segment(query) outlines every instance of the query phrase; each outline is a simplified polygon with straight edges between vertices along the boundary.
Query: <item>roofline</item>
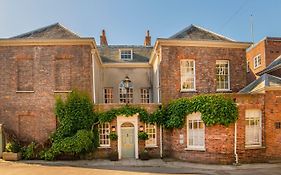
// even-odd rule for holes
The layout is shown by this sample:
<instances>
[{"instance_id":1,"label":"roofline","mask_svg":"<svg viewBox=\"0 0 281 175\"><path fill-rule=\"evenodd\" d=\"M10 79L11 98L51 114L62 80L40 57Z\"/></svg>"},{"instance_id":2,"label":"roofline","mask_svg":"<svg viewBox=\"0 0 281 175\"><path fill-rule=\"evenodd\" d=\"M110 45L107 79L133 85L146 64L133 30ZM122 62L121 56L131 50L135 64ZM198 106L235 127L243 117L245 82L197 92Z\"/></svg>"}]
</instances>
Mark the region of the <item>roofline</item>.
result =
<instances>
[{"instance_id":1,"label":"roofline","mask_svg":"<svg viewBox=\"0 0 281 175\"><path fill-rule=\"evenodd\" d=\"M38 31L54 26L58 25L59 26L63 28L74 35L79 38L81 38L78 34L74 32L67 28L63 25L58 22L53 24L52 24L42 27L26 32L15 36L8 38L10 39L19 38L28 34L34 33L34 32Z\"/></svg>"},{"instance_id":2,"label":"roofline","mask_svg":"<svg viewBox=\"0 0 281 175\"><path fill-rule=\"evenodd\" d=\"M124 67L125 68L137 68L135 67L142 68L151 68L152 66L148 63L139 63L135 62L133 63L103 63L102 67L103 66L105 68L112 68L110 67L120 68Z\"/></svg>"},{"instance_id":3,"label":"roofline","mask_svg":"<svg viewBox=\"0 0 281 175\"><path fill-rule=\"evenodd\" d=\"M86 38L68 39L32 39L20 38L16 38L14 39L0 39L0 47L11 46L39 46L37 45L43 46L62 45L90 45L92 49L94 49L100 63L101 64L103 64L100 57L96 43L94 38Z\"/></svg>"},{"instance_id":4,"label":"roofline","mask_svg":"<svg viewBox=\"0 0 281 175\"><path fill-rule=\"evenodd\" d=\"M235 42L236 42L236 41L230 38L217 33L202 27L197 25L192 24L190 25L187 27L186 27L180 31L168 38L172 38L185 31L186 31L192 27L193 27L193 26L205 31L213 34L223 38L230 41Z\"/></svg>"},{"instance_id":5,"label":"roofline","mask_svg":"<svg viewBox=\"0 0 281 175\"><path fill-rule=\"evenodd\" d=\"M248 52L254 48L262 42L266 40L275 41L281 42L281 38L279 37L272 37L266 36L260 40L256 43L255 43L250 47L247 49L247 53Z\"/></svg>"},{"instance_id":6,"label":"roofline","mask_svg":"<svg viewBox=\"0 0 281 175\"><path fill-rule=\"evenodd\" d=\"M277 65L269 69L266 69L265 67L265 69L257 73L255 73L259 76L260 76L266 73L269 73L278 69L281 68L281 65Z\"/></svg>"},{"instance_id":7,"label":"roofline","mask_svg":"<svg viewBox=\"0 0 281 175\"><path fill-rule=\"evenodd\" d=\"M175 39L157 38L156 42L155 42L153 50L151 56L152 60L151 58L149 62L151 65L155 58L153 56L160 45L163 46L182 46L205 47L211 47L230 48L239 48L246 49L253 43L245 42L235 42L219 41L201 40L187 40Z\"/></svg>"}]
</instances>

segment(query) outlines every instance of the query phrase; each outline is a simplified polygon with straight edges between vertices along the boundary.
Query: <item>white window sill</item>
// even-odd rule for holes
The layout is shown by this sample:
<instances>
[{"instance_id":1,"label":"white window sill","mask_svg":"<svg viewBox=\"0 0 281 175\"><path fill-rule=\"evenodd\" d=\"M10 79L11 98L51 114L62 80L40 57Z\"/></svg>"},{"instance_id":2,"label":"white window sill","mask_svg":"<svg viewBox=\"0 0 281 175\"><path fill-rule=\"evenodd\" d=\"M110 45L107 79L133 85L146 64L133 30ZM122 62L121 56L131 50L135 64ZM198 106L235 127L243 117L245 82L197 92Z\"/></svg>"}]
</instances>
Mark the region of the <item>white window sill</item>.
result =
<instances>
[{"instance_id":1,"label":"white window sill","mask_svg":"<svg viewBox=\"0 0 281 175\"><path fill-rule=\"evenodd\" d=\"M260 67L262 66L260 65L256 67L254 67L254 70L259 68Z\"/></svg>"},{"instance_id":2,"label":"white window sill","mask_svg":"<svg viewBox=\"0 0 281 175\"><path fill-rule=\"evenodd\" d=\"M228 89L217 89L216 92L232 92L232 90Z\"/></svg>"},{"instance_id":3,"label":"white window sill","mask_svg":"<svg viewBox=\"0 0 281 175\"><path fill-rule=\"evenodd\" d=\"M34 93L36 91L16 91L16 93Z\"/></svg>"},{"instance_id":4,"label":"white window sill","mask_svg":"<svg viewBox=\"0 0 281 175\"><path fill-rule=\"evenodd\" d=\"M206 151L206 149L204 148L197 147L199 148L193 147L188 147L183 150L188 151Z\"/></svg>"},{"instance_id":5,"label":"white window sill","mask_svg":"<svg viewBox=\"0 0 281 175\"><path fill-rule=\"evenodd\" d=\"M193 93L198 91L195 89L185 90L187 89L181 89L180 92L183 93Z\"/></svg>"},{"instance_id":6,"label":"white window sill","mask_svg":"<svg viewBox=\"0 0 281 175\"><path fill-rule=\"evenodd\" d=\"M68 91L52 91L55 93L69 93L73 91L70 90L66 90Z\"/></svg>"},{"instance_id":7,"label":"white window sill","mask_svg":"<svg viewBox=\"0 0 281 175\"><path fill-rule=\"evenodd\" d=\"M145 148L158 148L158 146L156 145L149 145L145 146Z\"/></svg>"},{"instance_id":8,"label":"white window sill","mask_svg":"<svg viewBox=\"0 0 281 175\"><path fill-rule=\"evenodd\" d=\"M111 149L111 147L109 146L99 146L98 149Z\"/></svg>"},{"instance_id":9,"label":"white window sill","mask_svg":"<svg viewBox=\"0 0 281 175\"><path fill-rule=\"evenodd\" d=\"M246 151L248 148L248 150L255 149L265 149L266 147L265 146L257 145L247 145L249 146L245 146Z\"/></svg>"}]
</instances>

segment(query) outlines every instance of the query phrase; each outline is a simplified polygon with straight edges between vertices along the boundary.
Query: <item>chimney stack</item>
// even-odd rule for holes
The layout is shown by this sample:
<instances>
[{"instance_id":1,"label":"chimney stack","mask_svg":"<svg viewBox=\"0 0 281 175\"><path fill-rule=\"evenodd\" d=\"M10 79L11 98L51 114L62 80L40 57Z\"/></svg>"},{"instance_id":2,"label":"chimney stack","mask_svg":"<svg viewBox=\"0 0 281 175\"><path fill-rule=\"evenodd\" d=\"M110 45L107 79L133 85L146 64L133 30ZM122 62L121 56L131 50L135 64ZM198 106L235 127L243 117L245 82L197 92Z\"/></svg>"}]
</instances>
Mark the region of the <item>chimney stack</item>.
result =
<instances>
[{"instance_id":1,"label":"chimney stack","mask_svg":"<svg viewBox=\"0 0 281 175\"><path fill-rule=\"evenodd\" d=\"M147 30L144 43L144 46L151 46L151 37L149 33L149 30Z\"/></svg>"},{"instance_id":2,"label":"chimney stack","mask_svg":"<svg viewBox=\"0 0 281 175\"><path fill-rule=\"evenodd\" d=\"M102 33L100 36L100 45L103 46L108 46L108 45L106 37L105 31L103 28Z\"/></svg>"}]
</instances>

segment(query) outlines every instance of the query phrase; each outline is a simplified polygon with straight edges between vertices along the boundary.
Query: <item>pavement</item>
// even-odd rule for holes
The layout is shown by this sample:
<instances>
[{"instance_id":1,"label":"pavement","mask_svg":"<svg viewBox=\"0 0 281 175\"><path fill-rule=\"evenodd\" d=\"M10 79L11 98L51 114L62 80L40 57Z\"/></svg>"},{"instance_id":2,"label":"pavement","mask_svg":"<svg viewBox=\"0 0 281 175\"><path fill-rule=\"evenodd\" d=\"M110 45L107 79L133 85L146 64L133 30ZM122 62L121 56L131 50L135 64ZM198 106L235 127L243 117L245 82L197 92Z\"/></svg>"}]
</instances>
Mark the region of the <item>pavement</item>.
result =
<instances>
[{"instance_id":1,"label":"pavement","mask_svg":"<svg viewBox=\"0 0 281 175\"><path fill-rule=\"evenodd\" d=\"M42 175L61 174L73 175L76 174L100 174L107 175L120 174L124 175L137 174L202 174L214 175L216 174L245 175L250 175L254 174L257 175L261 174L276 175L281 174L281 163L269 163L247 164L243 164L239 166L229 165L217 165L203 164L184 162L176 160L170 159L153 159L146 161L137 160L133 159L127 159L118 161L100 160L87 160L65 161L53 161L31 160L11 162L0 160L0 175L12 175L16 174L27 175L38 174Z\"/></svg>"}]
</instances>

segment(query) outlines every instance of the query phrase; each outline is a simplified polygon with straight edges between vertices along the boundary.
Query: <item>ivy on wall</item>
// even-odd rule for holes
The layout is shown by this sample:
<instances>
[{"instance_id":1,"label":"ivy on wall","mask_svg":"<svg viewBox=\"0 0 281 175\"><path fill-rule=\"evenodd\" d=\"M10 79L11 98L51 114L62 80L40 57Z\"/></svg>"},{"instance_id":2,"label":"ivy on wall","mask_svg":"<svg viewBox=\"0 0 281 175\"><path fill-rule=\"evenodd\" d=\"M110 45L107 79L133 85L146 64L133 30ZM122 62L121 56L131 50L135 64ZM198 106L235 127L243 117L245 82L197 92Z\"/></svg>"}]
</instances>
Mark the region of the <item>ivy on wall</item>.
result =
<instances>
[{"instance_id":1,"label":"ivy on wall","mask_svg":"<svg viewBox=\"0 0 281 175\"><path fill-rule=\"evenodd\" d=\"M207 126L218 124L227 126L231 123L233 123L237 120L238 116L238 110L236 105L233 99L220 95L199 95L191 98L182 98L171 101L166 107L162 107L150 114L143 108L126 105L116 109L112 109L106 112L98 114L99 122L110 122L119 115L123 115L127 117L131 116L138 113L142 122L149 123L156 123L163 126L167 128L179 128L183 127L187 115L196 112L200 112L202 119Z\"/></svg>"},{"instance_id":2,"label":"ivy on wall","mask_svg":"<svg viewBox=\"0 0 281 175\"><path fill-rule=\"evenodd\" d=\"M168 104L165 110L165 119L164 126L168 128L180 128L184 126L186 115L196 112L201 112L201 117L204 123L208 126L212 125L219 124L227 126L231 123L234 123L238 118L238 109L236 103L230 98L225 97L221 95L198 95L200 96L195 96L191 98L185 98L177 99Z\"/></svg>"}]
</instances>

